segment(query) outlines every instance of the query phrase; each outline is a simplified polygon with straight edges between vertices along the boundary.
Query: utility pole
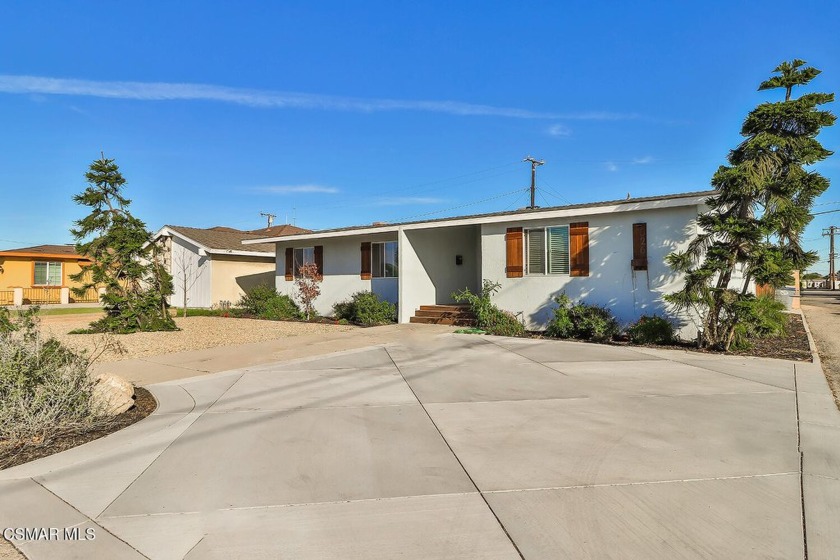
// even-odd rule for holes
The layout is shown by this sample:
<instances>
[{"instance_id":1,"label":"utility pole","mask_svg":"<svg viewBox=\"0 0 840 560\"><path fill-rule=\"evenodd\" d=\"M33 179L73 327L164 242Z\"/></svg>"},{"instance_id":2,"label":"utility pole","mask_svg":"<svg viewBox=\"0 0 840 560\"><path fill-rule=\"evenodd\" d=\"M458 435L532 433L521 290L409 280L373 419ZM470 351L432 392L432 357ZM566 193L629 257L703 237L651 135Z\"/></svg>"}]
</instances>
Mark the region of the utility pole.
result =
<instances>
[{"instance_id":1,"label":"utility pole","mask_svg":"<svg viewBox=\"0 0 840 560\"><path fill-rule=\"evenodd\" d=\"M830 240L829 263L829 281L831 290L836 290L835 248L834 237L840 228L833 225L828 228L823 230L823 236L829 236Z\"/></svg>"},{"instance_id":2,"label":"utility pole","mask_svg":"<svg viewBox=\"0 0 840 560\"><path fill-rule=\"evenodd\" d=\"M530 198L530 205L528 208L532 209L536 208L535 201L536 177L536 168L539 166L544 165L545 162L542 160L538 160L528 155L522 162L531 162L531 175Z\"/></svg>"},{"instance_id":3,"label":"utility pole","mask_svg":"<svg viewBox=\"0 0 840 560\"><path fill-rule=\"evenodd\" d=\"M267 218L267 228L271 228L273 224L274 218L277 216L274 214L261 212L260 215Z\"/></svg>"}]
</instances>

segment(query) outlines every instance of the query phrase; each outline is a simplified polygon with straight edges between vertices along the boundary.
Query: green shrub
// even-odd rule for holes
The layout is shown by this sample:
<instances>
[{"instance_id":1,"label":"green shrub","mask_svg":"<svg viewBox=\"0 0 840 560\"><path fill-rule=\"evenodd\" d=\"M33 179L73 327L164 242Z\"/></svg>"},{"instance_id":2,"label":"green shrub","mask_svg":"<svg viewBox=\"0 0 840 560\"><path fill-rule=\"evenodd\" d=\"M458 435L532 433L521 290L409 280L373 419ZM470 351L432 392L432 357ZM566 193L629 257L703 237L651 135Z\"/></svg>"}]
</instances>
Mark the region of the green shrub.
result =
<instances>
[{"instance_id":1,"label":"green shrub","mask_svg":"<svg viewBox=\"0 0 840 560\"><path fill-rule=\"evenodd\" d=\"M11 320L5 313L0 338L0 448L14 450L29 444L41 445L48 444L53 438L71 433L104 427L112 421L101 404L97 404L93 397L94 382L88 372L90 362L86 355L73 352L54 339L41 337L38 325L37 307L23 312Z\"/></svg>"},{"instance_id":2,"label":"green shrub","mask_svg":"<svg viewBox=\"0 0 840 560\"><path fill-rule=\"evenodd\" d=\"M369 291L361 291L353 294L350 299L334 304L333 311L334 318L367 326L379 325L392 323L396 322L396 306L389 302L382 300L375 294Z\"/></svg>"},{"instance_id":3,"label":"green shrub","mask_svg":"<svg viewBox=\"0 0 840 560\"><path fill-rule=\"evenodd\" d=\"M745 349L751 346L750 339L786 336L789 317L785 312L785 305L771 296L761 296L759 297L747 297L736 303L734 307L734 311L737 318L734 326L732 343L730 347L734 349Z\"/></svg>"},{"instance_id":4,"label":"green shrub","mask_svg":"<svg viewBox=\"0 0 840 560\"><path fill-rule=\"evenodd\" d=\"M497 292L501 285L490 280L484 279L481 294L474 294L468 289L453 293L451 297L457 302L465 302L469 304L471 310L476 317L477 327L488 334L502 336L522 336L525 332L524 325L509 311L501 310L491 301L492 295Z\"/></svg>"},{"instance_id":5,"label":"green shrub","mask_svg":"<svg viewBox=\"0 0 840 560\"><path fill-rule=\"evenodd\" d=\"M662 317L655 315L650 316L644 315L627 329L627 333L634 344L660 344L664 345L673 343L675 339L674 328L670 321Z\"/></svg>"},{"instance_id":6,"label":"green shrub","mask_svg":"<svg viewBox=\"0 0 840 560\"><path fill-rule=\"evenodd\" d=\"M554 315L546 330L546 336L566 339L571 338L598 341L609 341L620 332L618 323L609 310L603 307L579 302L573 304L568 296L563 294L554 300L559 305L554 311Z\"/></svg>"},{"instance_id":7,"label":"green shrub","mask_svg":"<svg viewBox=\"0 0 840 560\"><path fill-rule=\"evenodd\" d=\"M291 297L277 292L275 288L265 285L259 285L246 292L239 302L239 306L246 313L264 319L276 320L287 319L296 319L302 316L300 309Z\"/></svg>"}]
</instances>

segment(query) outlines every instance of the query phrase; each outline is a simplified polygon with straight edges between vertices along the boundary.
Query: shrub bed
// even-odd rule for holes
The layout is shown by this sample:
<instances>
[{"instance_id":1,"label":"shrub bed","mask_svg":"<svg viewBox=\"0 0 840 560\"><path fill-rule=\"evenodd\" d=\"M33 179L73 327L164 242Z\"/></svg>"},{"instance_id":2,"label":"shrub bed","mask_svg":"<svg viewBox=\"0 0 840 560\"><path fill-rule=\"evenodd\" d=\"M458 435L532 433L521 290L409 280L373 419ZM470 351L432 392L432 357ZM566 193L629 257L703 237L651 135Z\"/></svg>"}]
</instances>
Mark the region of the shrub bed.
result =
<instances>
[{"instance_id":1,"label":"shrub bed","mask_svg":"<svg viewBox=\"0 0 840 560\"><path fill-rule=\"evenodd\" d=\"M512 313L498 308L491 300L493 294L497 292L501 285L492 281L484 279L481 293L475 294L468 289L453 293L452 298L457 302L465 302L469 304L471 310L476 317L477 327L488 334L502 336L521 336L525 334L525 327Z\"/></svg>"},{"instance_id":2,"label":"shrub bed","mask_svg":"<svg viewBox=\"0 0 840 560\"><path fill-rule=\"evenodd\" d=\"M619 332L619 326L617 321L609 310L600 306L579 302L574 304L567 295L563 294L554 300L559 306L554 309L554 315L546 330L546 336L565 339L571 338L601 342L612 340Z\"/></svg>"},{"instance_id":3,"label":"shrub bed","mask_svg":"<svg viewBox=\"0 0 840 560\"><path fill-rule=\"evenodd\" d=\"M369 291L361 291L353 294L350 299L336 303L333 307L333 314L336 319L367 326L388 324L396 322L396 306L389 302L382 300L375 294Z\"/></svg>"},{"instance_id":4,"label":"shrub bed","mask_svg":"<svg viewBox=\"0 0 840 560\"><path fill-rule=\"evenodd\" d=\"M644 314L639 320L634 323L626 330L631 342L635 344L651 344L668 345L674 343L676 339L674 328L670 321L662 317L655 315L649 316Z\"/></svg>"},{"instance_id":5,"label":"shrub bed","mask_svg":"<svg viewBox=\"0 0 840 560\"><path fill-rule=\"evenodd\" d=\"M263 319L275 320L288 319L299 319L303 316L299 307L291 297L277 292L275 288L264 285L258 285L247 292L241 299L238 305L244 313Z\"/></svg>"},{"instance_id":6,"label":"shrub bed","mask_svg":"<svg viewBox=\"0 0 840 560\"><path fill-rule=\"evenodd\" d=\"M47 445L55 438L69 434L104 428L114 420L93 397L94 382L88 374L90 361L86 355L73 352L54 339L41 337L37 316L38 308L34 307L11 318L6 308L0 308L0 444L7 449L15 449L29 445Z\"/></svg>"}]
</instances>

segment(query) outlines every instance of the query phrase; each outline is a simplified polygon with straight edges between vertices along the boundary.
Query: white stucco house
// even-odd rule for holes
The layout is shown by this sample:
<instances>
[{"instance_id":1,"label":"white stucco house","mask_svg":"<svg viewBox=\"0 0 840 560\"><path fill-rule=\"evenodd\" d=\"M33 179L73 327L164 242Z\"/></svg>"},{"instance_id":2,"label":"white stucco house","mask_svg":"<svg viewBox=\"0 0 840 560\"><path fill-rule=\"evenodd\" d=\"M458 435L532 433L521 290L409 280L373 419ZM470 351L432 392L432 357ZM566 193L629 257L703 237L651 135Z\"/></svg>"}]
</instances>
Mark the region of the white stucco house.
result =
<instances>
[{"instance_id":1,"label":"white stucco house","mask_svg":"<svg viewBox=\"0 0 840 560\"><path fill-rule=\"evenodd\" d=\"M178 307L208 308L228 303L235 305L248 289L260 284L273 285L275 281L275 248L273 243L260 243L245 247L241 242L270 236L278 238L295 233L305 233L311 231L286 224L262 229L245 231L227 227L199 228L165 225L152 238L164 247L164 262L173 278L174 290L169 303Z\"/></svg>"},{"instance_id":2,"label":"white stucco house","mask_svg":"<svg viewBox=\"0 0 840 560\"><path fill-rule=\"evenodd\" d=\"M681 287L681 279L663 262L667 254L684 248L697 234L696 217L706 209L705 202L714 190L555 207L530 209L393 224L386 223L244 240L245 248L271 243L277 246L275 280L278 291L293 295L296 264L315 262L323 274L322 294L316 301L317 312L330 315L332 305L359 290L369 290L398 305L398 322L407 323L421 305L452 303L451 293L462 288L478 291L484 278L502 284L493 301L501 308L520 315L529 328L543 328L552 315L555 296L565 292L569 297L607 306L621 322L629 323L643 314L670 314L662 296ZM683 337L694 336L695 329L687 318L677 318Z\"/></svg>"}]
</instances>

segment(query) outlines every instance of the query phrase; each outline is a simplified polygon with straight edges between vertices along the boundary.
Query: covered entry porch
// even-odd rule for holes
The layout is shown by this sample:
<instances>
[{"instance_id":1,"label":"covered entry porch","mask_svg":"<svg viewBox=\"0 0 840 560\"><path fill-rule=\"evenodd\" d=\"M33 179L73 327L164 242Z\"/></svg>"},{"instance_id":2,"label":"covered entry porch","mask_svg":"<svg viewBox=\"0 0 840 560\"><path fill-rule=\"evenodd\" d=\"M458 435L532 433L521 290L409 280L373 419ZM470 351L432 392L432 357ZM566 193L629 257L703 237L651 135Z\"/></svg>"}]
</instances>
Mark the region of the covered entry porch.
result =
<instances>
[{"instance_id":1,"label":"covered entry porch","mask_svg":"<svg viewBox=\"0 0 840 560\"><path fill-rule=\"evenodd\" d=\"M398 321L406 324L422 306L454 304L452 293L467 288L475 293L481 286L481 225L457 226L401 229L399 233L399 260L400 265L399 285L400 301Z\"/></svg>"}]
</instances>

